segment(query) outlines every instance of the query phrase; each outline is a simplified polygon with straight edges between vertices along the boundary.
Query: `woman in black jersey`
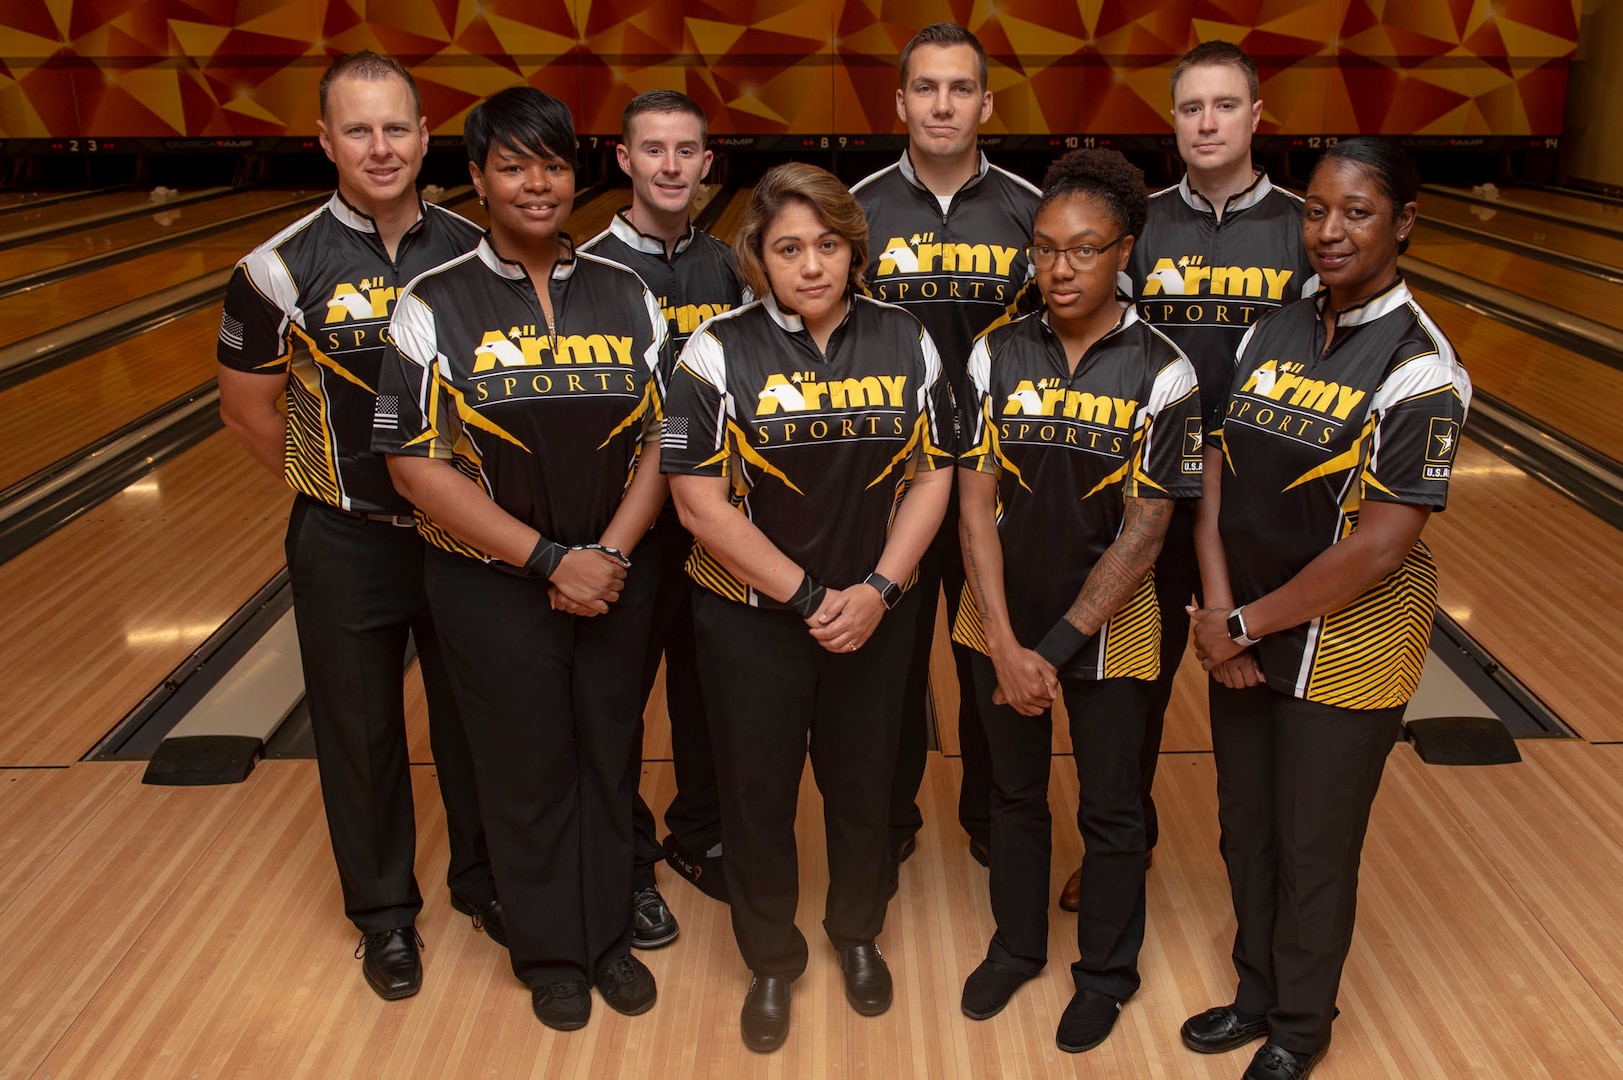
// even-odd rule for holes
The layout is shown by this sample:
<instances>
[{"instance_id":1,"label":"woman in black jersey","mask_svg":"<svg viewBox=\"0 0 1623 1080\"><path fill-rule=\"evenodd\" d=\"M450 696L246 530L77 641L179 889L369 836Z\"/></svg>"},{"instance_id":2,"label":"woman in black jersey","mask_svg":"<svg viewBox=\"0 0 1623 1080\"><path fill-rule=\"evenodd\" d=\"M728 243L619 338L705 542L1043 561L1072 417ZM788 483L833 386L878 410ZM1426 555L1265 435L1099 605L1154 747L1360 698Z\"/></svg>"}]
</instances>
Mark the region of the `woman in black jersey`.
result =
<instances>
[{"instance_id":1,"label":"woman in black jersey","mask_svg":"<svg viewBox=\"0 0 1623 1080\"><path fill-rule=\"evenodd\" d=\"M1116 298L1116 282L1148 213L1142 173L1114 151L1084 150L1061 157L1047 172L1028 250L1045 307L982 335L968 361L975 397L966 410L965 450L960 459L961 536L972 603L962 603L954 638L976 650L973 671L992 758L990 899L998 927L983 962L965 981L961 1009L975 1020L994 1016L1047 961L1051 828L1048 798L1052 701L1064 695L1080 787L1079 826L1085 841L1073 997L1057 1024L1058 1047L1077 1053L1102 1043L1139 981L1136 963L1145 925L1145 836L1138 763L1160 650L1152 568L1177 499L1199 495L1198 409L1194 369L1176 346Z\"/></svg>"},{"instance_id":2,"label":"woman in black jersey","mask_svg":"<svg viewBox=\"0 0 1623 1080\"><path fill-rule=\"evenodd\" d=\"M1470 382L1446 338L1409 293L1396 267L1417 215L1418 172L1403 150L1377 138L1346 139L1320 158L1308 185L1303 232L1307 254L1324 288L1262 319L1242 342L1221 414L1211 418L1196 536L1206 608L1194 611L1196 653L1213 676L1209 692L1222 841L1237 922L1233 959L1240 980L1234 1002L1188 1019L1180 1034L1191 1050L1219 1053L1268 1036L1243 1076L1249 1080L1301 1080L1328 1048L1342 966L1351 942L1362 843L1382 771L1425 661L1436 596L1436 568L1420 534L1431 512L1444 507L1454 451L1470 398Z\"/></svg>"},{"instance_id":3,"label":"woman in black jersey","mask_svg":"<svg viewBox=\"0 0 1623 1080\"><path fill-rule=\"evenodd\" d=\"M951 398L935 348L915 317L859 292L867 254L865 215L843 184L822 169L796 163L773 168L756 188L736 242L741 277L759 300L706 322L689 340L671 381L662 460L681 519L698 541L691 561L698 660L715 749L731 916L742 955L754 974L741 1015L743 1039L752 1050L774 1050L788 1033L790 984L807 966L807 944L794 922L798 896L794 813L808 749L824 804L830 879L823 925L839 954L847 997L858 1012L876 1016L891 1005L892 979L876 944L886 907L888 799L912 623L905 610L918 602L905 590L945 511L951 476Z\"/></svg>"},{"instance_id":4,"label":"woman in black jersey","mask_svg":"<svg viewBox=\"0 0 1623 1080\"><path fill-rule=\"evenodd\" d=\"M419 526L430 543L426 590L442 634L459 704L466 711L480 799L515 972L529 988L541 1022L564 1031L587 1023L594 983L611 1007L630 1015L648 1010L656 999L653 977L630 953L633 777L627 771L641 706L636 670L646 646L656 569L632 559L666 492L658 468L656 371L666 326L656 303L631 270L575 249L561 228L573 204L576 143L570 113L561 102L529 87L495 94L471 111L464 126L472 179L491 216L490 232L474 251L418 277L397 302L374 426L374 448L388 456L394 483L419 509Z\"/></svg>"}]
</instances>

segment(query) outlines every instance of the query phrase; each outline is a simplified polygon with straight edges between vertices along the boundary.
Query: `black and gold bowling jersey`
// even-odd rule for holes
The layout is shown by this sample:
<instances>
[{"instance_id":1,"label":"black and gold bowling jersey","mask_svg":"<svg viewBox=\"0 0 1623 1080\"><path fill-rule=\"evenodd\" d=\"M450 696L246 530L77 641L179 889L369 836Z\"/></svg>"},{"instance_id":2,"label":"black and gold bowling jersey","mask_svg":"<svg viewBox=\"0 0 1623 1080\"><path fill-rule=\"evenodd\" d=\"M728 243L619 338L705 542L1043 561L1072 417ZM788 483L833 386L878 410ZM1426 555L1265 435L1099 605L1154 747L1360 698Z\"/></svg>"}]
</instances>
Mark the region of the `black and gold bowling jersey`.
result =
<instances>
[{"instance_id":1,"label":"black and gold bowling jersey","mask_svg":"<svg viewBox=\"0 0 1623 1080\"><path fill-rule=\"evenodd\" d=\"M355 209L336 193L327 203L279 232L240 261L227 286L217 352L220 363L235 370L288 376L285 477L295 490L337 507L361 513L410 514L410 504L394 490L384 461L372 452L373 412L385 346L383 337L397 295L414 276L472 249L481 233L471 222L433 204L422 203L420 219L401 238L391 261L371 218Z\"/></svg>"},{"instance_id":2,"label":"black and gold bowling jersey","mask_svg":"<svg viewBox=\"0 0 1623 1080\"><path fill-rule=\"evenodd\" d=\"M1078 596L1092 568L1121 531L1127 498L1198 498L1201 490L1202 428L1194 370L1178 347L1124 304L1119 324L1086 351L1072 374L1063 346L1039 312L987 331L972 351L968 368L976 396L965 428L960 465L999 475L997 521L1003 553L1005 598L1015 638L1033 649ZM1135 593L1060 673L1068 678L1157 678L1159 671L1160 627L1152 569ZM966 586L953 636L956 641L984 653L989 652L973 591Z\"/></svg>"},{"instance_id":3,"label":"black and gold bowling jersey","mask_svg":"<svg viewBox=\"0 0 1623 1080\"><path fill-rule=\"evenodd\" d=\"M605 230L582 245L580 250L618 262L634 270L656 297L667 324L666 364L664 374L667 379L684 344L704 320L733 309L742 302L744 290L731 246L692 225L668 255L663 239L640 233L625 214L629 207L620 210Z\"/></svg>"},{"instance_id":4,"label":"black and gold bowling jersey","mask_svg":"<svg viewBox=\"0 0 1623 1080\"><path fill-rule=\"evenodd\" d=\"M597 542L618 508L646 441L656 441L660 404L658 371L666 324L652 295L630 269L599 257L571 250L568 241L548 283L555 321L550 332L533 286L522 265L501 258L487 237L472 251L415 279L402 295L389 328L393 343L377 402L373 447L377 452L448 459L505 510L553 541L569 546ZM496 560L460 541L419 511L419 531L436 546L486 561Z\"/></svg>"},{"instance_id":5,"label":"black and gold bowling jersey","mask_svg":"<svg viewBox=\"0 0 1623 1080\"><path fill-rule=\"evenodd\" d=\"M1371 500L1444 508L1455 450L1469 404L1472 386L1450 343L1400 280L1366 303L1336 312L1336 330L1327 351L1322 314L1328 291L1298 301L1261 321L1244 341L1219 424L1207 436L1223 450L1220 526L1235 603L1251 602L1285 584L1323 551L1355 530L1361 503ZM1270 687L1315 702L1361 710L1400 705L1410 698L1421 676L1435 607L1437 570L1427 546L1418 540L1398 570L1340 610L1263 638L1255 650Z\"/></svg>"},{"instance_id":6,"label":"black and gold bowling jersey","mask_svg":"<svg viewBox=\"0 0 1623 1080\"><path fill-rule=\"evenodd\" d=\"M1251 187L1228 198L1221 220L1209 200L1191 187L1187 174L1178 184L1151 195L1147 222L1130 255L1124 290L1137 299L1140 316L1166 333L1190 357L1200 384L1203 414L1208 417L1223 401L1241 337L1265 315L1318 288L1302 242L1302 199L1273 185L1260 171Z\"/></svg>"},{"instance_id":7,"label":"black and gold bowling jersey","mask_svg":"<svg viewBox=\"0 0 1623 1080\"><path fill-rule=\"evenodd\" d=\"M919 179L905 150L899 162L862 180L850 189L865 210L869 226L869 263L864 276L872 298L902 306L919 318L937 345L957 400L968 401L971 393L965 366L976 337L996 320L1015 310L1023 290L1036 297L1032 272L1025 253L1041 191L1025 180L992 164L981 153L977 172L951 197L946 207Z\"/></svg>"},{"instance_id":8,"label":"black and gold bowling jersey","mask_svg":"<svg viewBox=\"0 0 1623 1080\"><path fill-rule=\"evenodd\" d=\"M734 504L787 556L828 587L845 588L864 580L878 564L896 511L916 470L952 467L949 391L934 344L916 319L899 308L857 295L822 353L797 316L781 309L771 295L706 322L686 345L670 384L660 458L665 473L730 477ZM733 576L699 543L687 565L696 583L728 598L754 606L782 607Z\"/></svg>"}]
</instances>

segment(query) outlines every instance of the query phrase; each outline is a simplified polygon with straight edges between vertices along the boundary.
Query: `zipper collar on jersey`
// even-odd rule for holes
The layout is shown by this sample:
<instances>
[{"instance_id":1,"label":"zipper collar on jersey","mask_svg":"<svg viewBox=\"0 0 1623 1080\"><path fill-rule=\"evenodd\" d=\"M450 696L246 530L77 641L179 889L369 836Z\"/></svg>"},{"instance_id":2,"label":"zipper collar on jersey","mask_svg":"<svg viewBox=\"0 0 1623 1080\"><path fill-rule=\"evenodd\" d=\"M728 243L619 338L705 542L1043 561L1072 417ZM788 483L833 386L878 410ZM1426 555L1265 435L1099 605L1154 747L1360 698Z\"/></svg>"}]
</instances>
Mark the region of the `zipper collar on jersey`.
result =
<instances>
[{"instance_id":1,"label":"zipper collar on jersey","mask_svg":"<svg viewBox=\"0 0 1623 1080\"><path fill-rule=\"evenodd\" d=\"M340 191L336 191L326 205L328 211L338 222L355 231L374 235L378 232L374 218L350 204ZM417 197L418 209L418 218L402 235L410 235L422 227L427 215L427 205L419 193Z\"/></svg>"},{"instance_id":2,"label":"zipper collar on jersey","mask_svg":"<svg viewBox=\"0 0 1623 1080\"><path fill-rule=\"evenodd\" d=\"M911 162L909 149L904 151L899 163L899 171L911 186L928 198L939 212L939 198L920 180ZM963 193L978 185L990 171L990 163L984 151L979 151L976 172L958 189L952 195L950 201L955 201Z\"/></svg>"},{"instance_id":3,"label":"zipper collar on jersey","mask_svg":"<svg viewBox=\"0 0 1623 1080\"><path fill-rule=\"evenodd\" d=\"M1074 372L1070 371L1065 357L1063 345L1048 323L1049 312L1046 303L1033 315L1038 319L1044 333L1058 349L1061 367L1067 378L1074 378L1082 374L1089 366L1089 359L1099 347L1141 320L1135 303L1117 300L1120 313L1117 323L1098 339L1086 348Z\"/></svg>"},{"instance_id":4,"label":"zipper collar on jersey","mask_svg":"<svg viewBox=\"0 0 1623 1080\"><path fill-rule=\"evenodd\" d=\"M627 217L628 206L620 209L610 223L609 232L633 249L653 256L667 257L665 240L643 233ZM689 220L686 232L676 243L668 258L673 259L684 252L692 243L696 232L695 227Z\"/></svg>"},{"instance_id":5,"label":"zipper collar on jersey","mask_svg":"<svg viewBox=\"0 0 1623 1080\"><path fill-rule=\"evenodd\" d=\"M1248 209L1258 204L1274 189L1265 171L1258 170L1251 185L1242 191L1229 197L1224 209L1223 221L1231 213ZM1187 172L1176 187L1185 203L1198 212L1215 215L1215 207L1207 197L1191 186Z\"/></svg>"},{"instance_id":6,"label":"zipper collar on jersey","mask_svg":"<svg viewBox=\"0 0 1623 1080\"><path fill-rule=\"evenodd\" d=\"M510 280L528 280L529 274L523 263L503 257L495 248L490 232L486 230L476 250L482 262L497 275ZM552 269L551 280L555 282L566 280L572 275L576 264L574 245L570 235L561 231L558 235L560 253Z\"/></svg>"},{"instance_id":7,"label":"zipper collar on jersey","mask_svg":"<svg viewBox=\"0 0 1623 1080\"><path fill-rule=\"evenodd\" d=\"M1400 308L1407 306L1412 300L1412 296L1400 274L1385 289L1363 301L1335 311L1335 320L1338 328L1350 328L1374 322ZM1322 286L1313 297L1321 318L1329 301L1329 286Z\"/></svg>"},{"instance_id":8,"label":"zipper collar on jersey","mask_svg":"<svg viewBox=\"0 0 1623 1080\"><path fill-rule=\"evenodd\" d=\"M850 321L857 302L854 292L848 289L846 294L847 310L841 321L830 335L827 350L819 350L806 329L803 318L798 314L783 308L770 290L761 301L773 322L786 332L798 337L802 334L812 349L825 359L831 353Z\"/></svg>"}]
</instances>

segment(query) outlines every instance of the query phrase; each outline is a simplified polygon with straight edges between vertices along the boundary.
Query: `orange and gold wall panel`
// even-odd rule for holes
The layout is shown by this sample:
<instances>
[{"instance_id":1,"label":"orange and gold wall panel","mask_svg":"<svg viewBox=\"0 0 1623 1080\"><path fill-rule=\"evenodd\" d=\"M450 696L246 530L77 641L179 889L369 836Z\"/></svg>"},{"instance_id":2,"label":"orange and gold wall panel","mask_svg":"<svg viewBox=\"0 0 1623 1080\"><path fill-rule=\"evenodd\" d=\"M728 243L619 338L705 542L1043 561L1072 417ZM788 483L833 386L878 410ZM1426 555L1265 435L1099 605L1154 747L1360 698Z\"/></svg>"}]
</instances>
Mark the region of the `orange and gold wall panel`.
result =
<instances>
[{"instance_id":1,"label":"orange and gold wall panel","mask_svg":"<svg viewBox=\"0 0 1623 1080\"><path fill-rule=\"evenodd\" d=\"M416 76L435 133L457 134L467 109L486 93L524 82L568 101L583 132L616 133L622 106L636 93L657 86L684 90L707 108L714 134L893 133L903 130L893 111L898 52L919 25L945 19L967 24L988 48L997 109L988 133L1158 134L1169 130L1167 76L1174 59L1199 41L1224 37L1253 54L1263 75L1264 132L1419 135L1558 135L1583 0L1000 0L418 0L6 0L0 4L0 137L250 137L314 133L319 75L332 55L368 47L400 57Z\"/></svg>"}]
</instances>

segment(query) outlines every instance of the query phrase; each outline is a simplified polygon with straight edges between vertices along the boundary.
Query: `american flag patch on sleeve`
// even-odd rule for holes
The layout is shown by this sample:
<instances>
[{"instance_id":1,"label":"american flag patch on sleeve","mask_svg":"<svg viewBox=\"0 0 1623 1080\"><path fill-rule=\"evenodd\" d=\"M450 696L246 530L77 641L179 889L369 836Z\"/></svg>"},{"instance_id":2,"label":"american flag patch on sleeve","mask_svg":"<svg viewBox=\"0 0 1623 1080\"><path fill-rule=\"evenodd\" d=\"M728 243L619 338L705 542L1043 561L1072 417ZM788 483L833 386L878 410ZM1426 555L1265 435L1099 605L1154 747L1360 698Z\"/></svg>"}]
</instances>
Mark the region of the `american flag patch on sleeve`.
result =
<instances>
[{"instance_id":1,"label":"american flag patch on sleeve","mask_svg":"<svg viewBox=\"0 0 1623 1080\"><path fill-rule=\"evenodd\" d=\"M239 351L243 348L245 327L243 322L233 317L228 313L222 313L222 319L219 338L222 343L231 348Z\"/></svg>"},{"instance_id":2,"label":"american flag patch on sleeve","mask_svg":"<svg viewBox=\"0 0 1623 1080\"><path fill-rule=\"evenodd\" d=\"M662 446L669 449L686 449L688 445L689 429L689 418L685 416L672 416L668 415L664 418L661 439Z\"/></svg>"},{"instance_id":3,"label":"american flag patch on sleeve","mask_svg":"<svg viewBox=\"0 0 1623 1080\"><path fill-rule=\"evenodd\" d=\"M374 415L374 427L385 429L398 429L399 423L399 401L396 395L378 395Z\"/></svg>"}]
</instances>

